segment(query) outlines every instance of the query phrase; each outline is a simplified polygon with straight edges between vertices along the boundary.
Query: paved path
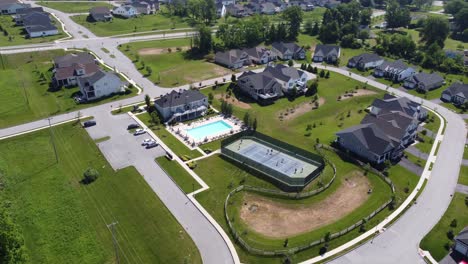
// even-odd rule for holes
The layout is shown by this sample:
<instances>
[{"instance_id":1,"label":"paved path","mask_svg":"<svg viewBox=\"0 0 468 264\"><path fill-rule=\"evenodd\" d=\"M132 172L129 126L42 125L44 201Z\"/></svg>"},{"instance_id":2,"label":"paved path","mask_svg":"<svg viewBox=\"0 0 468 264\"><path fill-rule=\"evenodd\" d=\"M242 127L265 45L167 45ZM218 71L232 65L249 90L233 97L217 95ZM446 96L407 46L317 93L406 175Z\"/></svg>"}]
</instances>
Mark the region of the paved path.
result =
<instances>
[{"instance_id":1,"label":"paved path","mask_svg":"<svg viewBox=\"0 0 468 264\"><path fill-rule=\"evenodd\" d=\"M408 147L407 146L406 151L409 153L413 155L422 159L423 160L427 160L429 156L427 153L422 152L414 146L412 145Z\"/></svg>"},{"instance_id":2,"label":"paved path","mask_svg":"<svg viewBox=\"0 0 468 264\"><path fill-rule=\"evenodd\" d=\"M468 166L468 160L464 159L463 161L462 159L462 165L464 166Z\"/></svg>"},{"instance_id":3,"label":"paved path","mask_svg":"<svg viewBox=\"0 0 468 264\"><path fill-rule=\"evenodd\" d=\"M468 186L460 184L457 184L456 189L455 188L456 192L462 193L468 195Z\"/></svg>"},{"instance_id":4,"label":"paved path","mask_svg":"<svg viewBox=\"0 0 468 264\"><path fill-rule=\"evenodd\" d=\"M402 158L399 162L398 164L412 172L419 176L421 176L422 172L423 172L424 168L415 164L409 160L405 158Z\"/></svg>"},{"instance_id":5,"label":"paved path","mask_svg":"<svg viewBox=\"0 0 468 264\"><path fill-rule=\"evenodd\" d=\"M430 100L431 102L437 104L441 104L442 102L440 98L438 98Z\"/></svg>"},{"instance_id":6,"label":"paved path","mask_svg":"<svg viewBox=\"0 0 468 264\"><path fill-rule=\"evenodd\" d=\"M358 263L362 264L369 263L397 263L406 264L425 263L418 253L420 240L425 236L440 219L449 205L456 186L464 149L463 144L458 144L465 141L467 133L465 123L458 114L431 102L390 87L387 92L394 93L398 96L405 96L412 100L423 103L426 107L437 110L447 121L445 132L429 179L424 190L418 199L418 203L412 206L385 232L377 236L372 243L366 243L358 248L330 262L333 263ZM355 74L351 74L352 78L369 84L380 89L385 90L388 86ZM349 76L348 72L335 68L325 67L331 70Z\"/></svg>"}]
</instances>

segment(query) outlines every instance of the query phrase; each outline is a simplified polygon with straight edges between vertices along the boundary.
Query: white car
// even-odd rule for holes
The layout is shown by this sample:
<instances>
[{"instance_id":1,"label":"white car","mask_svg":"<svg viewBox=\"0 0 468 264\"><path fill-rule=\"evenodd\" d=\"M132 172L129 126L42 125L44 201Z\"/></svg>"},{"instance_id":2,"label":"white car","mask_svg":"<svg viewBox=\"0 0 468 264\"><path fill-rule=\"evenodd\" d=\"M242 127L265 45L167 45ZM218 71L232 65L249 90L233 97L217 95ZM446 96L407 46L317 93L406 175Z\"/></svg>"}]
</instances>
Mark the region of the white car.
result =
<instances>
[{"instance_id":1,"label":"white car","mask_svg":"<svg viewBox=\"0 0 468 264\"><path fill-rule=\"evenodd\" d=\"M134 133L133 135L135 136L144 134L147 132L143 129L137 129Z\"/></svg>"},{"instance_id":2,"label":"white car","mask_svg":"<svg viewBox=\"0 0 468 264\"><path fill-rule=\"evenodd\" d=\"M152 142L154 142L154 140L149 138L148 139L144 139L142 142L142 146L145 146Z\"/></svg>"},{"instance_id":3,"label":"white car","mask_svg":"<svg viewBox=\"0 0 468 264\"><path fill-rule=\"evenodd\" d=\"M146 149L148 149L158 146L158 143L156 141L152 141L150 142L146 145Z\"/></svg>"}]
</instances>

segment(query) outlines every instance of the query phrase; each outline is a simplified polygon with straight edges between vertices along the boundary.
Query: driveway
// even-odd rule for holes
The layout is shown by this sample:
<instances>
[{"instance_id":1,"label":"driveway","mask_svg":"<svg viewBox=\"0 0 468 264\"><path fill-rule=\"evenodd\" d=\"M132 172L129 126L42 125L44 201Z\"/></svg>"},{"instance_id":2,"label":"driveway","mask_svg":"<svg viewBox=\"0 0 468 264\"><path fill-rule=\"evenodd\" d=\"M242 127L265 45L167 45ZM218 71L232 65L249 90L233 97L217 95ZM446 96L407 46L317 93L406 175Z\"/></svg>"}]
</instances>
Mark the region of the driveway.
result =
<instances>
[{"instance_id":1,"label":"driveway","mask_svg":"<svg viewBox=\"0 0 468 264\"><path fill-rule=\"evenodd\" d=\"M398 164L412 172L419 176L421 175L424 169L424 168L413 163L407 159L406 158L402 158L399 162Z\"/></svg>"},{"instance_id":2,"label":"driveway","mask_svg":"<svg viewBox=\"0 0 468 264\"><path fill-rule=\"evenodd\" d=\"M455 188L456 192L457 192L467 195L468 195L468 186L460 184L457 184L456 189Z\"/></svg>"}]
</instances>

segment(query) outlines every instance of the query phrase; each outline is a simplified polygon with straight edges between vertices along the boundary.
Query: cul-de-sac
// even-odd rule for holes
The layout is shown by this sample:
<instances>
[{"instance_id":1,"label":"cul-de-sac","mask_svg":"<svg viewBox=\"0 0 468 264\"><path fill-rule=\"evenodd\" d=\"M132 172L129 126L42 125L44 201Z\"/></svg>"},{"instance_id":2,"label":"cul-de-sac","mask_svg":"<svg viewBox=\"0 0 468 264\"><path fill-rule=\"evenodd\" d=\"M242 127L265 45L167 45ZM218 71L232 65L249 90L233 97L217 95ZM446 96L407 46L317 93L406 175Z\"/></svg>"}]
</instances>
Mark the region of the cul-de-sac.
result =
<instances>
[{"instance_id":1,"label":"cul-de-sac","mask_svg":"<svg viewBox=\"0 0 468 264\"><path fill-rule=\"evenodd\" d=\"M337 264L468 264L468 2L464 0L44 0L0 0L0 264L81 264L255 264L330 263Z\"/></svg>"}]
</instances>

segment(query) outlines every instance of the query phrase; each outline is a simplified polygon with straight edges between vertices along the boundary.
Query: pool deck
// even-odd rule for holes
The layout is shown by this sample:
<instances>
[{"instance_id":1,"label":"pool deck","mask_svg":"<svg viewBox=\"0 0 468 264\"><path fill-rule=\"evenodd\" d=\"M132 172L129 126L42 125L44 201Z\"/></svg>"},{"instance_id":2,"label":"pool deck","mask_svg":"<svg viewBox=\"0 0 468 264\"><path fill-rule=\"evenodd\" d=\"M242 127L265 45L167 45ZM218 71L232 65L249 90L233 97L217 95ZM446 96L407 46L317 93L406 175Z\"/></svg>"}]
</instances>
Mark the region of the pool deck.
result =
<instances>
[{"instance_id":1,"label":"pool deck","mask_svg":"<svg viewBox=\"0 0 468 264\"><path fill-rule=\"evenodd\" d=\"M219 115L214 117L201 119L191 122L180 123L174 126L170 126L166 128L168 131L189 148L193 150L202 145L216 140L221 139L242 131L242 121L234 117L228 118ZM212 133L201 139L197 139L191 136L187 131L195 128L213 123L218 121L222 121L232 127L232 129L219 132Z\"/></svg>"},{"instance_id":2,"label":"pool deck","mask_svg":"<svg viewBox=\"0 0 468 264\"><path fill-rule=\"evenodd\" d=\"M236 152L248 159L258 162L291 178L304 178L316 170L318 167L281 151L277 149L273 149L270 147L254 140L250 139L241 139L229 144L226 148L234 152Z\"/></svg>"}]
</instances>

